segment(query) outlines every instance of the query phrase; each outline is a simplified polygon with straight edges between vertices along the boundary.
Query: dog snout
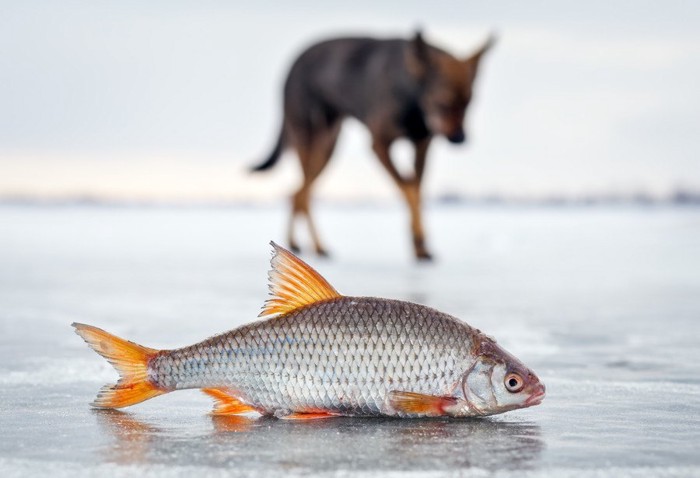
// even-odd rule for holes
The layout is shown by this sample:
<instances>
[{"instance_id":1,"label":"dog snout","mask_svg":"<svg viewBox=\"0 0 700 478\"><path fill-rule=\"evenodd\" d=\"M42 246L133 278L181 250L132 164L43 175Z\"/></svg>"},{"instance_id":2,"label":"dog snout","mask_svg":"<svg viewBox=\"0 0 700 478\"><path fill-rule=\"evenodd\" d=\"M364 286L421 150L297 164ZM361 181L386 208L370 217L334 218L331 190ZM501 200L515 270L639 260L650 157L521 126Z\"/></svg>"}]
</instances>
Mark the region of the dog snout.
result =
<instances>
[{"instance_id":1,"label":"dog snout","mask_svg":"<svg viewBox=\"0 0 700 478\"><path fill-rule=\"evenodd\" d=\"M463 130L459 130L454 132L447 136L448 141L455 144L460 144L466 141L466 135L464 131Z\"/></svg>"}]
</instances>

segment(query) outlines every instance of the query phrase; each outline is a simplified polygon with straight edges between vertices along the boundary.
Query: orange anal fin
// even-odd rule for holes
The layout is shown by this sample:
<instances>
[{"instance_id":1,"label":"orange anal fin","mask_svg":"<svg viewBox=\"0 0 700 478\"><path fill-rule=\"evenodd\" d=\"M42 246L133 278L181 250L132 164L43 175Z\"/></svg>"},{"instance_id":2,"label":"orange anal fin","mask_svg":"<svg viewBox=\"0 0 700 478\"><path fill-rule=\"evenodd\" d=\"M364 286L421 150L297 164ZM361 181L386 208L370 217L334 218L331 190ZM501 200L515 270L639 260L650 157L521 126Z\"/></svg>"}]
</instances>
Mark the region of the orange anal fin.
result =
<instances>
[{"instance_id":1,"label":"orange anal fin","mask_svg":"<svg viewBox=\"0 0 700 478\"><path fill-rule=\"evenodd\" d=\"M299 412L293 413L280 417L281 419L288 420L312 420L321 419L334 418L338 416L338 415L333 414L325 412L310 412L308 413Z\"/></svg>"},{"instance_id":2,"label":"orange anal fin","mask_svg":"<svg viewBox=\"0 0 700 478\"><path fill-rule=\"evenodd\" d=\"M395 391L389 392L389 404L398 412L414 415L431 416L442 416L447 414L445 408L455 404L457 399L450 397L434 396L411 392Z\"/></svg>"},{"instance_id":3,"label":"orange anal fin","mask_svg":"<svg viewBox=\"0 0 700 478\"><path fill-rule=\"evenodd\" d=\"M214 408L211 413L213 415L237 415L257 411L256 409L240 401L239 399L232 395L230 391L226 389L216 388L205 388L201 390L215 400Z\"/></svg>"}]
</instances>

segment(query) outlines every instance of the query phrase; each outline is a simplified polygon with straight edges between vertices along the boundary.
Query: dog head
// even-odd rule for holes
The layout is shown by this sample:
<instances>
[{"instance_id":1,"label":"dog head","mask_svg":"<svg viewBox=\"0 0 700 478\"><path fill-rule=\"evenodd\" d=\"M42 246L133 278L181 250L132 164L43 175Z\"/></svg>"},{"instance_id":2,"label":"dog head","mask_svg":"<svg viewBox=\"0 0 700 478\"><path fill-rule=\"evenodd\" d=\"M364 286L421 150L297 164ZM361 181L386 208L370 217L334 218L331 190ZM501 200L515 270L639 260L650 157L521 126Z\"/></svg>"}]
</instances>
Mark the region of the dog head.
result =
<instances>
[{"instance_id":1,"label":"dog head","mask_svg":"<svg viewBox=\"0 0 700 478\"><path fill-rule=\"evenodd\" d=\"M475 53L464 59L458 59L446 52L430 45L425 42L419 31L409 43L408 54L409 71L418 79L421 86L420 105L424 113L427 127L433 134L445 136L451 143L463 143L466 139L464 124L465 113L472 96L472 86L477 73L479 63L483 55L495 43L495 37L491 36Z\"/></svg>"}]
</instances>

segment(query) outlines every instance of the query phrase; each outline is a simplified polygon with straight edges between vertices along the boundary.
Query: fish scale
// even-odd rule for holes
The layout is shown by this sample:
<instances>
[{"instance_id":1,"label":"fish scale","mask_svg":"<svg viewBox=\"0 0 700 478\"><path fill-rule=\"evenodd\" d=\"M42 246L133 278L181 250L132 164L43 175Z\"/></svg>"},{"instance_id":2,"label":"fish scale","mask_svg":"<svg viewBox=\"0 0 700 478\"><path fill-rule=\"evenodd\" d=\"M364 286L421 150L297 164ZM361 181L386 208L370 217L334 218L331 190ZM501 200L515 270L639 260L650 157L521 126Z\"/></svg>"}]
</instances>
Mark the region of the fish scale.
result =
<instances>
[{"instance_id":1,"label":"fish scale","mask_svg":"<svg viewBox=\"0 0 700 478\"><path fill-rule=\"evenodd\" d=\"M203 388L225 388L233 390L240 399L267 413L291 409L323 410L372 415L390 413L385 399L391 390L407 390L428 395L450 395L473 358L474 329L448 315L426 307L405 302L373 298L343 297L308 306L284 316L251 324L191 346L161 353L149 364L149 374L157 386L168 389Z\"/></svg>"}]
</instances>

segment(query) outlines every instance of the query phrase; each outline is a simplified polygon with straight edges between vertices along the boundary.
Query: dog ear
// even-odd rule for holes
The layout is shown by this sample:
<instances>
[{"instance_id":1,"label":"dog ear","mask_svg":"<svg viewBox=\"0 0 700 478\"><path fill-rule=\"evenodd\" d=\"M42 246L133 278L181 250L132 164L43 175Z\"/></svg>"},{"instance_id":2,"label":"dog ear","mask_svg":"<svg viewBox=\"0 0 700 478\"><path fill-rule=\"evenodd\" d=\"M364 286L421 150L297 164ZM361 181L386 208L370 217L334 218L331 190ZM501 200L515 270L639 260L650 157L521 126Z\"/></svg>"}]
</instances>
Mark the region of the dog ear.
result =
<instances>
[{"instance_id":1,"label":"dog ear","mask_svg":"<svg viewBox=\"0 0 700 478\"><path fill-rule=\"evenodd\" d=\"M487 39L481 47L473 54L469 57L462 61L475 73L476 69L482 56L496 43L497 37L495 33L491 33Z\"/></svg>"},{"instance_id":2,"label":"dog ear","mask_svg":"<svg viewBox=\"0 0 700 478\"><path fill-rule=\"evenodd\" d=\"M410 72L418 78L424 77L429 68L430 60L430 45L427 44L423 38L422 32L419 28L416 32L414 37L408 42L407 55L407 65Z\"/></svg>"}]
</instances>

